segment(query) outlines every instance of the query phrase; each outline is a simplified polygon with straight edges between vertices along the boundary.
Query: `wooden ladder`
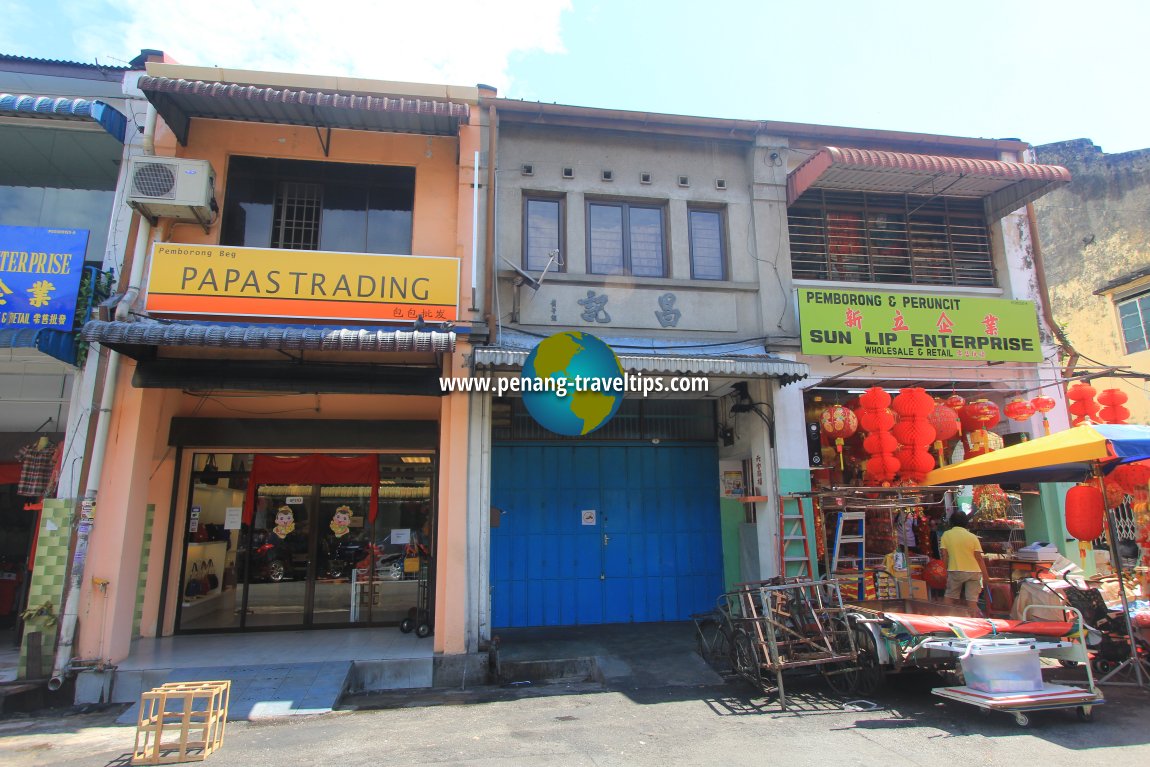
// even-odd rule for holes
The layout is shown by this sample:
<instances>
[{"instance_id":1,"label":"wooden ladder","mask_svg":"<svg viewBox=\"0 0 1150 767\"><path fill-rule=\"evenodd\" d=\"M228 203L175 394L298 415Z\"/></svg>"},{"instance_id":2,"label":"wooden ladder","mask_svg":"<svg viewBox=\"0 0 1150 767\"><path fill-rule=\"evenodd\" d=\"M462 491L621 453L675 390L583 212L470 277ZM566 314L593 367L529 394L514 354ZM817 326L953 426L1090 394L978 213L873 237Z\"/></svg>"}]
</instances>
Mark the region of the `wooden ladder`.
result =
<instances>
[{"instance_id":1,"label":"wooden ladder","mask_svg":"<svg viewBox=\"0 0 1150 767\"><path fill-rule=\"evenodd\" d=\"M778 499L779 519L779 558L781 574L786 577L795 577L814 580L810 554L810 544L806 522L804 504L804 497L796 495L780 495ZM787 514L787 504L791 500L797 507L797 514ZM802 556L798 556L796 551L798 542L802 544Z\"/></svg>"}]
</instances>

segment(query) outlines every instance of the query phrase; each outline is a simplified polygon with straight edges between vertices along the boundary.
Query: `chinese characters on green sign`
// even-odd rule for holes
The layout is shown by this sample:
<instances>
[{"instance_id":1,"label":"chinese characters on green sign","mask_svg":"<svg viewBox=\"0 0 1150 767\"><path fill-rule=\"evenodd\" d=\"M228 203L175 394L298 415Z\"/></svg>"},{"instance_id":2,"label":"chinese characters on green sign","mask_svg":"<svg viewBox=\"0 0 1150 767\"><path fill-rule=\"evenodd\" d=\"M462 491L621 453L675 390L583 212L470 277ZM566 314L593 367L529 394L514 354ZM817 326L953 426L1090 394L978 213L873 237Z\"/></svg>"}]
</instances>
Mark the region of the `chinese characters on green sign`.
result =
<instances>
[{"instance_id":1,"label":"chinese characters on green sign","mask_svg":"<svg viewBox=\"0 0 1150 767\"><path fill-rule=\"evenodd\" d=\"M874 292L801 287L798 291L803 353L820 355L999 361L1042 361L1035 304L1029 301Z\"/></svg>"}]
</instances>

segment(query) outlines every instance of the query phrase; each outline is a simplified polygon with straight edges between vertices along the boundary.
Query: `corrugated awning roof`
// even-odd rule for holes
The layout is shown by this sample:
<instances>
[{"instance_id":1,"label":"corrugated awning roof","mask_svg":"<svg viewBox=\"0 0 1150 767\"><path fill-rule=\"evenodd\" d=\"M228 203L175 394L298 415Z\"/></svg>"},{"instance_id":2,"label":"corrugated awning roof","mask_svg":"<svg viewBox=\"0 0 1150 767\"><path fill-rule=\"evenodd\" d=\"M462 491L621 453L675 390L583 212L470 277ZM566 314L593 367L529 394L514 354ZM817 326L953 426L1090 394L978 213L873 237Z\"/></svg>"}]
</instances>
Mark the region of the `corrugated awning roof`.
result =
<instances>
[{"instance_id":1,"label":"corrugated awning roof","mask_svg":"<svg viewBox=\"0 0 1150 767\"><path fill-rule=\"evenodd\" d=\"M143 321L93 321L84 324L81 335L84 340L97 342L132 357L138 357L152 346L191 346L215 348L371 352L450 352L455 349L455 332L401 330L382 328L352 328L243 324L220 324Z\"/></svg>"},{"instance_id":2,"label":"corrugated awning roof","mask_svg":"<svg viewBox=\"0 0 1150 767\"><path fill-rule=\"evenodd\" d=\"M69 332L44 328L0 328L0 349L33 349L68 364L76 364L76 348L75 335Z\"/></svg>"},{"instance_id":3,"label":"corrugated awning roof","mask_svg":"<svg viewBox=\"0 0 1150 767\"><path fill-rule=\"evenodd\" d=\"M145 76L139 79L139 87L173 131L180 143L186 145L191 117L202 118L309 126L313 127L435 135L456 135L460 125L469 119L469 106L461 103L300 90L279 89L230 83Z\"/></svg>"},{"instance_id":4,"label":"corrugated awning roof","mask_svg":"<svg viewBox=\"0 0 1150 767\"><path fill-rule=\"evenodd\" d=\"M785 385L809 376L809 366L764 352L749 352L752 348L763 349L761 344L739 343L690 346L679 342L669 342L658 339L635 339L602 337L603 341L614 350L626 371L651 375L684 375L780 378ZM476 367L521 368L540 338L521 333L504 331L499 346L477 347L473 353Z\"/></svg>"},{"instance_id":5,"label":"corrugated awning roof","mask_svg":"<svg viewBox=\"0 0 1150 767\"><path fill-rule=\"evenodd\" d=\"M982 199L989 219L998 219L1071 180L1070 171L1060 166L831 147L823 147L789 174L787 182L787 204L792 206L806 190L814 188L881 193L950 196Z\"/></svg>"},{"instance_id":6,"label":"corrugated awning roof","mask_svg":"<svg viewBox=\"0 0 1150 767\"><path fill-rule=\"evenodd\" d=\"M102 101L78 98L74 99L61 97L0 93L0 116L12 116L64 120L90 120L103 127L106 132L123 144L125 138L127 119L122 113Z\"/></svg>"}]
</instances>

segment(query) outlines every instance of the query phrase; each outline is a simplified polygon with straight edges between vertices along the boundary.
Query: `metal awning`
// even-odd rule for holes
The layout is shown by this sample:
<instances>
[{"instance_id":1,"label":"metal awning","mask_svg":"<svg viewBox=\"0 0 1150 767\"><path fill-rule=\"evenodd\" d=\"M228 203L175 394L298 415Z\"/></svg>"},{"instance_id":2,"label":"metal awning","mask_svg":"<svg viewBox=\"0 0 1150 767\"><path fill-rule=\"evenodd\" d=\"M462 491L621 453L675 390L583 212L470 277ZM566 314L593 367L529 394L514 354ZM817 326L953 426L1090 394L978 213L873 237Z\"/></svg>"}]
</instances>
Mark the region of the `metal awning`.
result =
<instances>
[{"instance_id":1,"label":"metal awning","mask_svg":"<svg viewBox=\"0 0 1150 767\"><path fill-rule=\"evenodd\" d=\"M93 321L86 322L80 336L87 341L100 343L126 355L137 358L147 355L157 346L170 346L297 351L406 352L445 353L455 350L455 332L402 330L387 328L359 328L241 324L216 324L185 322L133 321Z\"/></svg>"},{"instance_id":2,"label":"metal awning","mask_svg":"<svg viewBox=\"0 0 1150 767\"><path fill-rule=\"evenodd\" d=\"M785 385L807 377L810 369L807 364L788 360L763 351L751 352L755 345L740 343L692 346L660 339L635 339L602 337L603 342L612 348L626 371L648 375L682 375L778 378ZM474 348L473 358L476 367L520 369L540 338L504 330L500 345ZM758 344L756 349L763 350L762 344Z\"/></svg>"},{"instance_id":3,"label":"metal awning","mask_svg":"<svg viewBox=\"0 0 1150 767\"><path fill-rule=\"evenodd\" d=\"M182 146L187 144L191 118L200 118L296 125L323 128L394 132L430 135L456 135L460 125L469 120L469 107L462 103L300 90L279 89L231 83L146 76L140 79L139 87L174 133Z\"/></svg>"},{"instance_id":4,"label":"metal awning","mask_svg":"<svg viewBox=\"0 0 1150 767\"><path fill-rule=\"evenodd\" d=\"M814 188L863 192L975 198L982 200L989 220L999 219L1071 180L1070 171L1060 166L831 147L823 147L790 173L787 180L787 202L790 207L806 190Z\"/></svg>"},{"instance_id":5,"label":"metal awning","mask_svg":"<svg viewBox=\"0 0 1150 767\"><path fill-rule=\"evenodd\" d=\"M74 99L61 97L0 93L0 116L9 116L72 121L93 121L121 143L125 140L127 117L113 107L100 100Z\"/></svg>"},{"instance_id":6,"label":"metal awning","mask_svg":"<svg viewBox=\"0 0 1150 767\"><path fill-rule=\"evenodd\" d=\"M70 332L45 328L0 328L0 349L33 349L60 361L73 366L76 362L76 341L75 334Z\"/></svg>"}]
</instances>

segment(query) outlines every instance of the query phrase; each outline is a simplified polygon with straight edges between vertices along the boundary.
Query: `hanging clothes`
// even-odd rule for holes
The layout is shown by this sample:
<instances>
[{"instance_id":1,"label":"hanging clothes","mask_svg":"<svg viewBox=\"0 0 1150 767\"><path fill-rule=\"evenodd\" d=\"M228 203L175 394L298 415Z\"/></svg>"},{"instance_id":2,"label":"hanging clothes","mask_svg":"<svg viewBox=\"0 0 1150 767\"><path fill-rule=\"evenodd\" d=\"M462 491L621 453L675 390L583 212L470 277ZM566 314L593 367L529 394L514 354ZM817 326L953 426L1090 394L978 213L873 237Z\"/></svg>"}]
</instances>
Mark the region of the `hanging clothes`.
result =
<instances>
[{"instance_id":1,"label":"hanging clothes","mask_svg":"<svg viewBox=\"0 0 1150 767\"><path fill-rule=\"evenodd\" d=\"M55 471L59 445L51 442L47 442L42 445L37 443L26 445L17 452L16 458L22 465L17 491L19 495L37 498L42 498L48 493Z\"/></svg>"}]
</instances>

